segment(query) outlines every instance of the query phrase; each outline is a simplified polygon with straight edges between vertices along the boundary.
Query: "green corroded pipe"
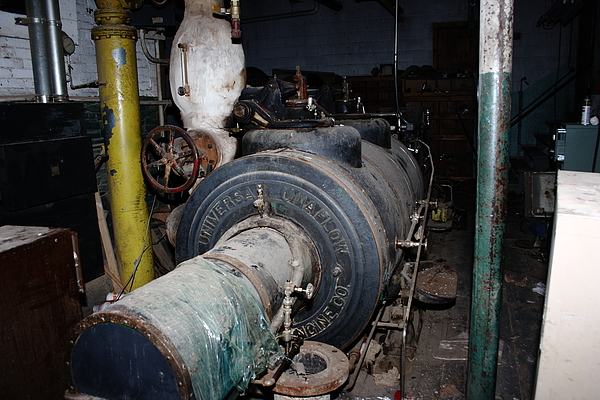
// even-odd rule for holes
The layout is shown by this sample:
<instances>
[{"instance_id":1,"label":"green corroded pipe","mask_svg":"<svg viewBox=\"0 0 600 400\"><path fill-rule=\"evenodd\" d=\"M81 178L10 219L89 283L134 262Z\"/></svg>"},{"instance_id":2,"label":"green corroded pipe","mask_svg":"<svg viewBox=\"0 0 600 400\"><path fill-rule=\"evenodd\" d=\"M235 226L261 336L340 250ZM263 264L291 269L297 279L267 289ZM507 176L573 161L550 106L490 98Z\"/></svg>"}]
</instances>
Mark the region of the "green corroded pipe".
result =
<instances>
[{"instance_id":1,"label":"green corroded pipe","mask_svg":"<svg viewBox=\"0 0 600 400\"><path fill-rule=\"evenodd\" d=\"M69 363L73 374L69 393L78 393L105 399L174 399L217 400L234 398L246 389L251 379L282 356L281 352L261 303L249 289L242 274L231 267L222 268L213 261L199 256L181 264L173 271L145 285L98 313L92 314L78 324Z\"/></svg>"},{"instance_id":2,"label":"green corroded pipe","mask_svg":"<svg viewBox=\"0 0 600 400\"><path fill-rule=\"evenodd\" d=\"M501 265L506 211L508 176L508 133L510 125L510 109L511 103L510 90L512 70L513 0L485 0L481 2L480 21L479 96L478 166L477 175L477 201L473 277L467 399L494 399L498 353L499 323L501 300Z\"/></svg>"}]
</instances>

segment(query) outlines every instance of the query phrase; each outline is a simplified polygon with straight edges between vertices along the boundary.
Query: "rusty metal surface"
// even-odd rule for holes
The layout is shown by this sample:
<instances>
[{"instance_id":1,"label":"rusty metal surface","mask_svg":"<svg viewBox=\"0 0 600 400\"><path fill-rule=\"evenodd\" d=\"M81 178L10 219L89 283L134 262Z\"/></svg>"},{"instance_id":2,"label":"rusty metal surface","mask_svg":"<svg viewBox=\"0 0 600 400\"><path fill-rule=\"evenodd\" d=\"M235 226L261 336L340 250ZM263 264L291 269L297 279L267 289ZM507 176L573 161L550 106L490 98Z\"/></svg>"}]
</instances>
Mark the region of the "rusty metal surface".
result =
<instances>
[{"instance_id":1,"label":"rusty metal surface","mask_svg":"<svg viewBox=\"0 0 600 400\"><path fill-rule=\"evenodd\" d=\"M480 60L479 91L479 126L476 227L475 236L473 290L470 333L468 393L466 398L487 399L494 399L498 353L500 308L501 304L501 269L507 201L508 175L508 131L510 127L512 50L513 0L490 1L486 0L481 5Z\"/></svg>"},{"instance_id":2,"label":"rusty metal surface","mask_svg":"<svg viewBox=\"0 0 600 400\"><path fill-rule=\"evenodd\" d=\"M427 304L445 304L454 301L456 297L458 282L458 275L455 269L443 263L438 263L431 261L425 261L420 264L415 290L415 298Z\"/></svg>"},{"instance_id":3,"label":"rusty metal surface","mask_svg":"<svg viewBox=\"0 0 600 400\"><path fill-rule=\"evenodd\" d=\"M267 213L263 217L257 216L250 217L242 221L231 228L222 235L217 245L224 243L240 233L246 230L254 228L270 228L275 230L282 234L286 239L295 260L310 260L310 265L305 265L304 282L311 282L317 292L322 279L323 267L319 258L317 249L312 241L307 236L302 228L288 220Z\"/></svg>"},{"instance_id":4,"label":"rusty metal surface","mask_svg":"<svg viewBox=\"0 0 600 400\"><path fill-rule=\"evenodd\" d=\"M347 380L349 373L349 361L345 354L340 350L332 346L318 342L306 341L300 350L300 352L293 360L292 367L283 373L273 388L273 392L285 395L302 397L317 396L332 392L340 387ZM264 378L266 380L274 374L274 371L269 371Z\"/></svg>"},{"instance_id":5,"label":"rusty metal surface","mask_svg":"<svg viewBox=\"0 0 600 400\"><path fill-rule=\"evenodd\" d=\"M215 169L217 165L220 165L221 161L221 155L219 151L219 148L215 140L210 135L197 131L189 131L188 133L192 138L198 150L200 159L200 167L206 176Z\"/></svg>"},{"instance_id":6,"label":"rusty metal surface","mask_svg":"<svg viewBox=\"0 0 600 400\"><path fill-rule=\"evenodd\" d=\"M200 154L191 137L181 128L174 126L167 125L154 128L144 139L141 152L141 159L142 171L145 177L152 186L166 193L176 193L190 188L195 182L199 172L200 162ZM178 177L184 180L175 182L173 178Z\"/></svg>"}]
</instances>

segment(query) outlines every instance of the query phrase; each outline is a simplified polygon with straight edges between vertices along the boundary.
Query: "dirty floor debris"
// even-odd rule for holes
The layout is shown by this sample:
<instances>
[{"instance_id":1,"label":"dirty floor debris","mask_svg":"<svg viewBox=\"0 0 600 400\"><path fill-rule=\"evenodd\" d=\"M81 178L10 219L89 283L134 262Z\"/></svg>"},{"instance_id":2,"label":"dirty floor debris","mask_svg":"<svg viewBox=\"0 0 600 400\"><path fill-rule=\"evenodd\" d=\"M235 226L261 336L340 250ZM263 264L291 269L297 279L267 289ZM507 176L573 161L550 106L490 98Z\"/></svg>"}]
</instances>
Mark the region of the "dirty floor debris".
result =
<instances>
[{"instance_id":1,"label":"dirty floor debris","mask_svg":"<svg viewBox=\"0 0 600 400\"><path fill-rule=\"evenodd\" d=\"M472 262L474 232L471 223L465 228L442 232L430 232L428 258L448 264L458 272L458 296L453 306L440 306L436 309L428 309L421 313L422 327L416 349L411 349L413 356L406 362L404 397L400 392L400 357L394 349L373 347L371 361L366 363L359 375L352 391L333 393L330 399L345 400L462 400L466 398L466 387L468 363L469 317L471 296ZM502 307L496 400L531 400L535 374L547 269L547 249L533 247L536 238L524 227L520 204L512 203L506 223L505 250L503 268ZM455 204L467 210L469 222L474 220L474 190L468 187L455 189ZM399 341L401 336L396 332Z\"/></svg>"}]
</instances>

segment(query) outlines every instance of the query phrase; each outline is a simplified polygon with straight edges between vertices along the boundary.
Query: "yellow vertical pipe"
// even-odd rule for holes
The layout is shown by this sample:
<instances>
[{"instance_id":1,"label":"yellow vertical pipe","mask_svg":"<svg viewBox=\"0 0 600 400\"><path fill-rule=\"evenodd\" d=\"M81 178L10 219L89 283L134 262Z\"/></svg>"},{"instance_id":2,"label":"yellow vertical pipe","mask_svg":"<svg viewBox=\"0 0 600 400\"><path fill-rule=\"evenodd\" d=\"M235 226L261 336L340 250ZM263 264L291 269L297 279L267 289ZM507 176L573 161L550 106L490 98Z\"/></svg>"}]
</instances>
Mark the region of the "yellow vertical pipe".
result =
<instances>
[{"instance_id":1,"label":"yellow vertical pipe","mask_svg":"<svg viewBox=\"0 0 600 400\"><path fill-rule=\"evenodd\" d=\"M140 163L140 155L142 143L136 53L135 43L137 38L135 29L128 25L130 18L129 11L122 8L99 8L95 13L96 23L101 25L92 29L92 37L95 42L96 48L98 79L100 83L100 100L103 124L102 128L109 157L107 164L109 190L111 201L111 211L116 252L121 268L121 281L127 288L132 290L149 282L154 278L153 260L150 235L148 230L149 212L145 199L146 191ZM106 6L106 2L97 1L98 7Z\"/></svg>"}]
</instances>

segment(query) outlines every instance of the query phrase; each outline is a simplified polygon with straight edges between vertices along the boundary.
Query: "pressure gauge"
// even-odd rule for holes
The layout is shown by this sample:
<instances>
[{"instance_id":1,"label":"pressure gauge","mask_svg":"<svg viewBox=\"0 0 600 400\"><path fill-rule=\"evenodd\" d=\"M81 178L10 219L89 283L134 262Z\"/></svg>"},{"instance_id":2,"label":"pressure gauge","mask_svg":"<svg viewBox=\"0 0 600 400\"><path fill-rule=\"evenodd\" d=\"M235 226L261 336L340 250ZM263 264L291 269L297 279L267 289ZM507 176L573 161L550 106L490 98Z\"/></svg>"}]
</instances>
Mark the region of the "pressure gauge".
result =
<instances>
[{"instance_id":1,"label":"pressure gauge","mask_svg":"<svg viewBox=\"0 0 600 400\"><path fill-rule=\"evenodd\" d=\"M71 38L64 32L62 32L62 42L63 48L65 55L69 56L73 54L75 51L75 44L72 38Z\"/></svg>"}]
</instances>

